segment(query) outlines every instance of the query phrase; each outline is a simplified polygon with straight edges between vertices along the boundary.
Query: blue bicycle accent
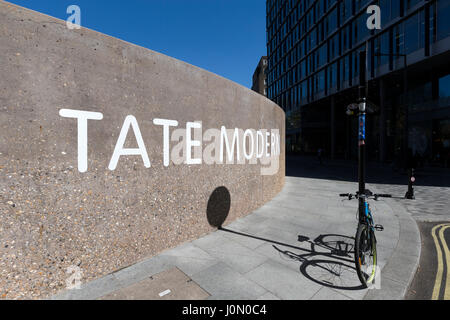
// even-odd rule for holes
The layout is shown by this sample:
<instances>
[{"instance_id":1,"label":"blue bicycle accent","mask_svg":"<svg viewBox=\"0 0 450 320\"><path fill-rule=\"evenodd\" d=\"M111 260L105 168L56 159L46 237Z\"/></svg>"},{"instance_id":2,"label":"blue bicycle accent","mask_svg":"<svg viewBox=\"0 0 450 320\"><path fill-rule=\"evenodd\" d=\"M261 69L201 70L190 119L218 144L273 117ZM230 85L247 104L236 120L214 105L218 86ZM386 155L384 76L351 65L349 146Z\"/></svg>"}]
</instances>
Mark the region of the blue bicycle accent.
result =
<instances>
[{"instance_id":1,"label":"blue bicycle accent","mask_svg":"<svg viewBox=\"0 0 450 320\"><path fill-rule=\"evenodd\" d=\"M366 138L366 129L365 131L366 123L366 116L365 114L361 114L359 117L359 141L364 141Z\"/></svg>"}]
</instances>

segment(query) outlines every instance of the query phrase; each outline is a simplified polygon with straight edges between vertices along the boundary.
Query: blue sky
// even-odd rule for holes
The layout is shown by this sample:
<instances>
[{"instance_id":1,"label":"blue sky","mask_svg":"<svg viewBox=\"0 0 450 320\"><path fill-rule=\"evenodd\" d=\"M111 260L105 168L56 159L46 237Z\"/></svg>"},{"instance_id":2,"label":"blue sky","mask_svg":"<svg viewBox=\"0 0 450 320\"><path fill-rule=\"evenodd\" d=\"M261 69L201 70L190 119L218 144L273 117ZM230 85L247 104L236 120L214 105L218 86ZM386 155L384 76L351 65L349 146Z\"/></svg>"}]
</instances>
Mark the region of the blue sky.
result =
<instances>
[{"instance_id":1,"label":"blue sky","mask_svg":"<svg viewBox=\"0 0 450 320\"><path fill-rule=\"evenodd\" d=\"M252 76L260 57L266 55L265 14L265 0L130 0L126 1L98 0L7 0L11 2L64 20L69 16L66 12L68 6L74 4L80 6L82 15L82 26L128 41L182 60L215 73L250 88Z\"/></svg>"}]
</instances>

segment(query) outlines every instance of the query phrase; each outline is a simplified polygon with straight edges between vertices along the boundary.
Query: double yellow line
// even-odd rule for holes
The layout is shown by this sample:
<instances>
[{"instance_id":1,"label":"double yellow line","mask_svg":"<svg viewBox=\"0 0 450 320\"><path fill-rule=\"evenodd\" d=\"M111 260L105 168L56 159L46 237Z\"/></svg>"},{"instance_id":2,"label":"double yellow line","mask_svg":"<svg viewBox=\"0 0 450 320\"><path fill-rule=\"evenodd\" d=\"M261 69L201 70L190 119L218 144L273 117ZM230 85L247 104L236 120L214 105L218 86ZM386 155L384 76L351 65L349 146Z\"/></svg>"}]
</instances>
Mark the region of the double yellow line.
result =
<instances>
[{"instance_id":1,"label":"double yellow line","mask_svg":"<svg viewBox=\"0 0 450 320\"><path fill-rule=\"evenodd\" d=\"M432 296L432 300L439 300L441 288L441 284L446 286L444 288L444 300L450 300L450 252L444 237L444 233L446 229L450 228L450 223L435 226L432 230L432 235L436 247L438 263L438 268L434 287ZM444 274L444 260L446 263L446 278L445 285L443 280ZM436 235L439 230L438 236Z\"/></svg>"}]
</instances>

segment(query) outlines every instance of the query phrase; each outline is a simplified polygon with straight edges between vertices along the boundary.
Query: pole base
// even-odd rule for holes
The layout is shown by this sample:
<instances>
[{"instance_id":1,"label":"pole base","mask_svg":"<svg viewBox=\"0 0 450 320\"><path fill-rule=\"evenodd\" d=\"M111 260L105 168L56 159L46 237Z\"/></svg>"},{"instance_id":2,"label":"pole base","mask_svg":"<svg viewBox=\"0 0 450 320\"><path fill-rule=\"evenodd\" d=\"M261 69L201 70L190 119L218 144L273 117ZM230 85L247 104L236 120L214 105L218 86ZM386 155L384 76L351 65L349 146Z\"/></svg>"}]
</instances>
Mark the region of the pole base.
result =
<instances>
[{"instance_id":1,"label":"pole base","mask_svg":"<svg viewBox=\"0 0 450 320\"><path fill-rule=\"evenodd\" d=\"M405 195L405 199L414 200L415 200L414 191L410 192L408 191Z\"/></svg>"}]
</instances>

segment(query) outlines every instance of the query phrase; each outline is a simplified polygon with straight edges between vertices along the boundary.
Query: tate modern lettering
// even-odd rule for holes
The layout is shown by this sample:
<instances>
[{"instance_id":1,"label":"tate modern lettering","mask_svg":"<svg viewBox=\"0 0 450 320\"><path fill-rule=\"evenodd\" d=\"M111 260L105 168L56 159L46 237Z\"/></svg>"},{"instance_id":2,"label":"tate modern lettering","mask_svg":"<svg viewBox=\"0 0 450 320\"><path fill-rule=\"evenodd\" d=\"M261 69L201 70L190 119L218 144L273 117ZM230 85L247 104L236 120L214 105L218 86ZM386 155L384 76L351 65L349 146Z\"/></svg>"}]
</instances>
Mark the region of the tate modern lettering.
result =
<instances>
[{"instance_id":1,"label":"tate modern lettering","mask_svg":"<svg viewBox=\"0 0 450 320\"><path fill-rule=\"evenodd\" d=\"M204 131L201 121L186 122L185 129L179 128L180 124L177 120L154 118L152 121L154 125L161 127L161 142L163 146L163 166L168 167L171 163L175 165L228 164L261 164L261 175L273 175L277 173L279 168L280 142L280 134L279 129L248 129L236 128L230 129L222 125L220 129L210 128ZM145 168L151 168L152 163L136 117L130 114L125 118L107 168L113 172L120 164L120 157L125 156L135 156L141 158ZM76 119L78 139L78 171L83 173L88 171L88 125L95 125L96 121L104 120L104 114L96 112L68 109L61 109L58 114L64 118ZM137 142L137 148L124 148L126 140Z\"/></svg>"}]
</instances>

